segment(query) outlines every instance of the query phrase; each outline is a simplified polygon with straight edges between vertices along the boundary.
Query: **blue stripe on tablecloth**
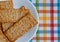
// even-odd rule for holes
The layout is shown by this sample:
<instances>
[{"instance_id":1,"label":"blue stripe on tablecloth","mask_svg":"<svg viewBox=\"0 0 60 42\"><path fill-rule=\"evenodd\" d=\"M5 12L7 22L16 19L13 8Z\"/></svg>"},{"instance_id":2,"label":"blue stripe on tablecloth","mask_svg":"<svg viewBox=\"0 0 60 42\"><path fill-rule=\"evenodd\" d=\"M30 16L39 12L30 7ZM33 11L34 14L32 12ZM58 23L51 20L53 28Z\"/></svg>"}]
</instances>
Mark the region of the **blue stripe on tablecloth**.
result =
<instances>
[{"instance_id":1,"label":"blue stripe on tablecloth","mask_svg":"<svg viewBox=\"0 0 60 42\"><path fill-rule=\"evenodd\" d=\"M37 31L38 35L40 32L42 34L46 32L48 34L52 33L50 32L54 33L58 33L57 29L56 31L55 29L54 32L50 31L51 30L47 30L44 32L43 30L39 30ZM59 33L60 33L60 32L59 31Z\"/></svg>"},{"instance_id":2,"label":"blue stripe on tablecloth","mask_svg":"<svg viewBox=\"0 0 60 42\"><path fill-rule=\"evenodd\" d=\"M60 42L59 37L60 39L60 28L59 23L60 25L60 18L59 20L60 16L60 11L59 13L60 7L60 0L58 0L58 42Z\"/></svg>"},{"instance_id":3,"label":"blue stripe on tablecloth","mask_svg":"<svg viewBox=\"0 0 60 42\"><path fill-rule=\"evenodd\" d=\"M37 3L37 6L43 7L44 5L43 3ZM45 2L45 6L49 6L50 8L50 3L46 3ZM58 6L58 4L56 3L54 3L53 6ZM32 3L35 5L36 7L36 3ZM60 7L60 4L59 5Z\"/></svg>"}]
</instances>

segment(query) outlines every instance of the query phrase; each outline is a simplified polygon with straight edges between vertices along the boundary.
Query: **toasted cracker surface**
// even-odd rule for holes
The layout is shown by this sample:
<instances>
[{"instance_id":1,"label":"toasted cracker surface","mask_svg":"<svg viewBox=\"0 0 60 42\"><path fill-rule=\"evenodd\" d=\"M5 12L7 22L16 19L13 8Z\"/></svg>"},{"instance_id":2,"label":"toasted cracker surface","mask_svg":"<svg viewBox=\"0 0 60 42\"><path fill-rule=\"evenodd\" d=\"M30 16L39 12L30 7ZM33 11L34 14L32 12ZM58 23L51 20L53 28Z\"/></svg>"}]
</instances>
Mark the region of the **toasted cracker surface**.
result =
<instances>
[{"instance_id":1,"label":"toasted cracker surface","mask_svg":"<svg viewBox=\"0 0 60 42\"><path fill-rule=\"evenodd\" d=\"M23 7L19 8L21 9L12 9L6 10L8 9L0 10L0 22L14 22L18 21L21 17L25 16L28 11Z\"/></svg>"},{"instance_id":2,"label":"toasted cracker surface","mask_svg":"<svg viewBox=\"0 0 60 42\"><path fill-rule=\"evenodd\" d=\"M9 41L3 33L1 29L0 28L0 42L9 42ZM0 27L1 28L1 25Z\"/></svg>"},{"instance_id":3,"label":"toasted cracker surface","mask_svg":"<svg viewBox=\"0 0 60 42\"><path fill-rule=\"evenodd\" d=\"M1 1L0 4L0 9L9 9L13 8L13 4L12 0L8 1Z\"/></svg>"},{"instance_id":4,"label":"toasted cracker surface","mask_svg":"<svg viewBox=\"0 0 60 42\"><path fill-rule=\"evenodd\" d=\"M2 23L3 32L4 32L15 23Z\"/></svg>"},{"instance_id":5,"label":"toasted cracker surface","mask_svg":"<svg viewBox=\"0 0 60 42\"><path fill-rule=\"evenodd\" d=\"M27 15L20 20L16 23L13 25L15 26L13 26L6 31L5 34L9 39L11 41L15 41L16 40L27 32L33 27L37 24L37 22L33 16L32 17L31 13L27 13L29 14Z\"/></svg>"}]
</instances>

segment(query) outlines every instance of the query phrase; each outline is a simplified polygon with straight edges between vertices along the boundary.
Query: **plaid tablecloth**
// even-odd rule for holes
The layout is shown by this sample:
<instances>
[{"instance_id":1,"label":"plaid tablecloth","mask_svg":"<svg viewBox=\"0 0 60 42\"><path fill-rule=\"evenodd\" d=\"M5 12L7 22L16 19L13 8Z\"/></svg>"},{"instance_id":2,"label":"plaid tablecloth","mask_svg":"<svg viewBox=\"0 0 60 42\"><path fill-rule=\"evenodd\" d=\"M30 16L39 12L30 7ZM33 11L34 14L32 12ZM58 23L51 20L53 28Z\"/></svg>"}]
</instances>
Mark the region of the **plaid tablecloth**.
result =
<instances>
[{"instance_id":1,"label":"plaid tablecloth","mask_svg":"<svg viewBox=\"0 0 60 42\"><path fill-rule=\"evenodd\" d=\"M36 34L32 39L30 42L60 42L60 0L30 0L34 5L36 8L39 14L38 13L39 17L38 15L39 19L39 26L38 30Z\"/></svg>"}]
</instances>

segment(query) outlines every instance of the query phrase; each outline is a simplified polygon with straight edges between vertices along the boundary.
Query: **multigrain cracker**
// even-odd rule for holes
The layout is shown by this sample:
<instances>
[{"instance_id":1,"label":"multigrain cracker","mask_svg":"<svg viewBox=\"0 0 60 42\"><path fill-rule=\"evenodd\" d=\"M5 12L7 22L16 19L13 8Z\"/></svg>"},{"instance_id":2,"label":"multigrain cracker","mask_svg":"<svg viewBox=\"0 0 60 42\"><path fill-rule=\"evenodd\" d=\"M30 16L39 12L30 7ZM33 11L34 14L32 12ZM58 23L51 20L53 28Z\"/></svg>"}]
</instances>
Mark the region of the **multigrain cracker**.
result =
<instances>
[{"instance_id":1,"label":"multigrain cracker","mask_svg":"<svg viewBox=\"0 0 60 42\"><path fill-rule=\"evenodd\" d=\"M9 1L1 1L0 4L0 9L12 9L13 7L13 1L11 0Z\"/></svg>"},{"instance_id":2,"label":"multigrain cracker","mask_svg":"<svg viewBox=\"0 0 60 42\"><path fill-rule=\"evenodd\" d=\"M3 33L1 29L0 28L0 42L9 42L9 41ZM0 27L1 28L1 25Z\"/></svg>"},{"instance_id":3,"label":"multigrain cracker","mask_svg":"<svg viewBox=\"0 0 60 42\"><path fill-rule=\"evenodd\" d=\"M31 14L32 13L28 13L28 15L27 15L17 22L10 28L6 31L5 32L6 37L7 36L10 41L15 41L16 40L27 32L33 27L37 24L37 22Z\"/></svg>"},{"instance_id":4,"label":"multigrain cracker","mask_svg":"<svg viewBox=\"0 0 60 42\"><path fill-rule=\"evenodd\" d=\"M4 32L15 23L2 23L3 31ZM30 11L27 9L26 10L24 6L23 10L24 8L26 11ZM25 16L21 16L20 19L23 17Z\"/></svg>"},{"instance_id":5,"label":"multigrain cracker","mask_svg":"<svg viewBox=\"0 0 60 42\"><path fill-rule=\"evenodd\" d=\"M14 9L6 10L8 9L2 10L0 10L0 22L15 22L20 19L20 18L25 16L28 11L27 12L27 8L26 10L24 6L23 6L19 9Z\"/></svg>"},{"instance_id":6,"label":"multigrain cracker","mask_svg":"<svg viewBox=\"0 0 60 42\"><path fill-rule=\"evenodd\" d=\"M15 23L2 23L3 32L4 32Z\"/></svg>"}]
</instances>

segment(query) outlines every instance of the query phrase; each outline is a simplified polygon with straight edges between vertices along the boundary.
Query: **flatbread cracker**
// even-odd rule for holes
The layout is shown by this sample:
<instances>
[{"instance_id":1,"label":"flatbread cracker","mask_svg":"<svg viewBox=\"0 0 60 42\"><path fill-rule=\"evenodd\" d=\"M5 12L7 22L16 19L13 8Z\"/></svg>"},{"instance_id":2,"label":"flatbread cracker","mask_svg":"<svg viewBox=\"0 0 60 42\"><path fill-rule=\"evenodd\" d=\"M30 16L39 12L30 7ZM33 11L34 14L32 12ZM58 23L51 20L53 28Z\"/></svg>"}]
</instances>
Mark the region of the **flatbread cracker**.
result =
<instances>
[{"instance_id":1,"label":"flatbread cracker","mask_svg":"<svg viewBox=\"0 0 60 42\"><path fill-rule=\"evenodd\" d=\"M31 14L32 13L28 13L28 15L27 15L20 20L16 23L10 28L6 31L5 32L6 37L7 36L10 41L14 41L18 39L18 38L22 36L27 32L33 27L37 24L37 22L33 16L29 14Z\"/></svg>"},{"instance_id":2,"label":"flatbread cracker","mask_svg":"<svg viewBox=\"0 0 60 42\"><path fill-rule=\"evenodd\" d=\"M4 32L15 23L2 23L3 32Z\"/></svg>"},{"instance_id":3,"label":"flatbread cracker","mask_svg":"<svg viewBox=\"0 0 60 42\"><path fill-rule=\"evenodd\" d=\"M4 32L15 23L2 23L3 31ZM22 15L20 19L23 17ZM25 10L29 11L28 9ZM23 8L25 9L25 7Z\"/></svg>"},{"instance_id":4,"label":"flatbread cracker","mask_svg":"<svg viewBox=\"0 0 60 42\"><path fill-rule=\"evenodd\" d=\"M12 0L8 1L0 1L0 9L12 9L13 8L13 4Z\"/></svg>"},{"instance_id":5,"label":"flatbread cracker","mask_svg":"<svg viewBox=\"0 0 60 42\"><path fill-rule=\"evenodd\" d=\"M28 11L26 10L24 6L23 6L19 9L12 9L6 10L8 9L2 10L0 10L0 22L15 22L19 20L20 18L25 16Z\"/></svg>"},{"instance_id":6,"label":"flatbread cracker","mask_svg":"<svg viewBox=\"0 0 60 42\"><path fill-rule=\"evenodd\" d=\"M5 36L3 33L0 28L0 42L9 42L9 40ZM1 27L0 27L1 28Z\"/></svg>"}]
</instances>

